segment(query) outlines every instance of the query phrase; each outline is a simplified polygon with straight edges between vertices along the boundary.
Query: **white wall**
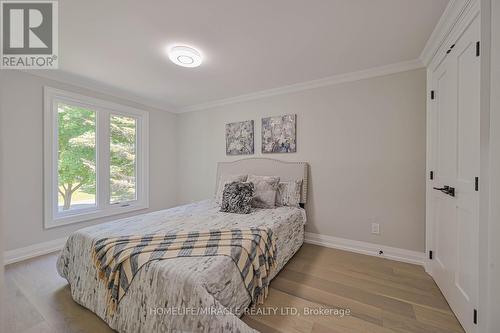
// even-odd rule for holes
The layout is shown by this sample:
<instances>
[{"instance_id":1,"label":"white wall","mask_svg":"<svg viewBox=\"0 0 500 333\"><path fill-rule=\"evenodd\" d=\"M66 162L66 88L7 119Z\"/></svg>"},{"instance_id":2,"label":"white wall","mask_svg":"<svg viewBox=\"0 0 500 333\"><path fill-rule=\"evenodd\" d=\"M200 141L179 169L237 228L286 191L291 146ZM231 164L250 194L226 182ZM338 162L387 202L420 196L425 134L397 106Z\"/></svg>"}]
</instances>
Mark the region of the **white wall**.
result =
<instances>
[{"instance_id":1,"label":"white wall","mask_svg":"<svg viewBox=\"0 0 500 333\"><path fill-rule=\"evenodd\" d=\"M291 113L297 113L298 151L293 154L265 154L266 157L296 161L306 161L310 163L311 181L307 209L309 220L305 230L315 233L391 246L423 252L425 233L425 144L426 140L425 119L425 69L374 78L217 107L207 110L182 114L178 118L178 202L183 203L211 197L214 191L216 162L237 159L225 155L224 127L226 123L253 119L255 123L255 156L260 156L261 117ZM370 225L373 221L381 224L381 235L370 235Z\"/></svg>"},{"instance_id":2,"label":"white wall","mask_svg":"<svg viewBox=\"0 0 500 333\"><path fill-rule=\"evenodd\" d=\"M266 156L280 159L308 161L311 167L311 177L307 231L349 239L364 241L424 252L425 219L425 70L415 70L406 72L224 106L202 111L176 115L66 84L16 71L0 71L0 176L1 190L0 215L4 228L5 250L11 250L63 237L80 228L115 218L101 219L47 230L43 230L43 183L42 102L44 85L72 91L148 110L150 115L150 211L211 197L214 189L216 162L238 158L225 157L224 125L228 122L250 119L255 119L256 156L260 156L260 120L263 116L296 113L298 117L298 153ZM381 235L370 235L370 222L381 223Z\"/></svg>"},{"instance_id":3,"label":"white wall","mask_svg":"<svg viewBox=\"0 0 500 333\"><path fill-rule=\"evenodd\" d=\"M67 236L72 232L80 228L112 219L117 217L107 218L44 230L43 223L43 89L45 85L123 104L149 111L150 119L150 212L176 205L176 165L175 158L176 116L165 111L145 107L135 103L112 97L17 71L1 70L0 75L0 180L1 187L0 216L3 226L5 246L3 250L10 250Z\"/></svg>"}]
</instances>

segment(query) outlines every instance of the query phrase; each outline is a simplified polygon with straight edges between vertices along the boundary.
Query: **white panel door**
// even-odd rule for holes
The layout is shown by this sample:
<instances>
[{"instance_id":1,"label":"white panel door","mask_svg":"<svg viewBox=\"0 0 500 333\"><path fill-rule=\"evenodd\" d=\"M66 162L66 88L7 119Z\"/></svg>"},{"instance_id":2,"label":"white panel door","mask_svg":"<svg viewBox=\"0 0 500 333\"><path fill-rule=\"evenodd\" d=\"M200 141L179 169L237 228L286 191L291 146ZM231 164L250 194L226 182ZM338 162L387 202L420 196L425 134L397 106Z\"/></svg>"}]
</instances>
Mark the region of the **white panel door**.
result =
<instances>
[{"instance_id":1,"label":"white panel door","mask_svg":"<svg viewBox=\"0 0 500 333\"><path fill-rule=\"evenodd\" d=\"M434 218L432 275L467 333L476 332L476 326L473 321L474 311L477 305L478 289L478 192L476 188L476 179L479 175L480 122L480 58L477 54L477 44L480 34L479 20L476 18L451 49L448 55L433 74L433 79L436 95L432 118L434 133L430 135L435 176L433 186L438 189L432 191L431 198Z\"/></svg>"}]
</instances>

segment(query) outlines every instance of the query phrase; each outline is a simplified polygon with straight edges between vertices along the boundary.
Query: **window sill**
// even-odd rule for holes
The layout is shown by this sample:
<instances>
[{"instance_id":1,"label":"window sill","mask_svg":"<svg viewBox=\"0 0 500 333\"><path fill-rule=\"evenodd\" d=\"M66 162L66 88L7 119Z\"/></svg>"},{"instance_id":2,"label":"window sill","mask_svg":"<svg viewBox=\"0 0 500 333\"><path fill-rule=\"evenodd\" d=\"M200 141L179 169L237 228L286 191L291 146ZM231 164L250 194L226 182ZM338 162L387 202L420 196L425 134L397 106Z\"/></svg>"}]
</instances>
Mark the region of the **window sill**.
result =
<instances>
[{"instance_id":1,"label":"window sill","mask_svg":"<svg viewBox=\"0 0 500 333\"><path fill-rule=\"evenodd\" d=\"M91 212L83 212L79 214L77 213L67 216L56 218L46 218L44 222L44 228L49 229L72 224L76 223L85 222L101 218L123 214L135 211L147 209L149 208L149 204L135 204L130 206L122 207L114 207L101 210L95 210Z\"/></svg>"}]
</instances>

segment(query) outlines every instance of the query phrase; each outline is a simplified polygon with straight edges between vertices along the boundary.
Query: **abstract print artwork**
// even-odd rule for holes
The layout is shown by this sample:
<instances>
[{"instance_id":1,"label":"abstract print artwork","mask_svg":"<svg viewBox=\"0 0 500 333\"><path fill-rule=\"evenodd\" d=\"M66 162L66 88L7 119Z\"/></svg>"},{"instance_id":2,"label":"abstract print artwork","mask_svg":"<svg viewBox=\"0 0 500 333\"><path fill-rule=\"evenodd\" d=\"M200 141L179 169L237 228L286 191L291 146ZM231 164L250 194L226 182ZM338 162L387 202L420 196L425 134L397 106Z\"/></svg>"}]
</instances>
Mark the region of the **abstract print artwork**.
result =
<instances>
[{"instance_id":1,"label":"abstract print artwork","mask_svg":"<svg viewBox=\"0 0 500 333\"><path fill-rule=\"evenodd\" d=\"M247 121L237 122L226 124L225 134L226 136L226 155L239 155L254 154L254 120L249 120Z\"/></svg>"},{"instance_id":2,"label":"abstract print artwork","mask_svg":"<svg viewBox=\"0 0 500 333\"><path fill-rule=\"evenodd\" d=\"M290 114L288 115L278 116L262 118L262 153L292 153L296 152L296 114Z\"/></svg>"}]
</instances>

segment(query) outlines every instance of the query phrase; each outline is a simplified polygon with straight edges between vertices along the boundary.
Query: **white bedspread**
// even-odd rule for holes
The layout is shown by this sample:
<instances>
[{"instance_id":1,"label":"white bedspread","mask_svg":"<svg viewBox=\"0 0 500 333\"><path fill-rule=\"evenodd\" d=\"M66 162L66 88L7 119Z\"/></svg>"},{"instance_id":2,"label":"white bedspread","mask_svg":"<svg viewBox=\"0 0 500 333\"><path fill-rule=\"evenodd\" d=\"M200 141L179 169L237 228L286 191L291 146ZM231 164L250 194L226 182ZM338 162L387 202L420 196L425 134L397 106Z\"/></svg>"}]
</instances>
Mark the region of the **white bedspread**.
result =
<instances>
[{"instance_id":1,"label":"white bedspread","mask_svg":"<svg viewBox=\"0 0 500 333\"><path fill-rule=\"evenodd\" d=\"M203 230L222 228L271 227L276 239L278 272L301 246L304 238L305 211L299 208L283 207L272 209L257 209L250 214L244 215L218 212L219 208L212 199L200 202L110 222L82 229L70 236L58 260L57 267L59 274L68 280L74 300L95 313L108 323L110 327L121 332L255 332L237 317L249 306L250 299L237 268L231 258L222 256L208 257L177 258L152 262L144 266L135 277L127 293L122 299L114 316L108 319L105 314L106 302L106 290L99 279L91 258L93 241L103 237L123 235L141 235L146 233Z\"/></svg>"}]
</instances>

